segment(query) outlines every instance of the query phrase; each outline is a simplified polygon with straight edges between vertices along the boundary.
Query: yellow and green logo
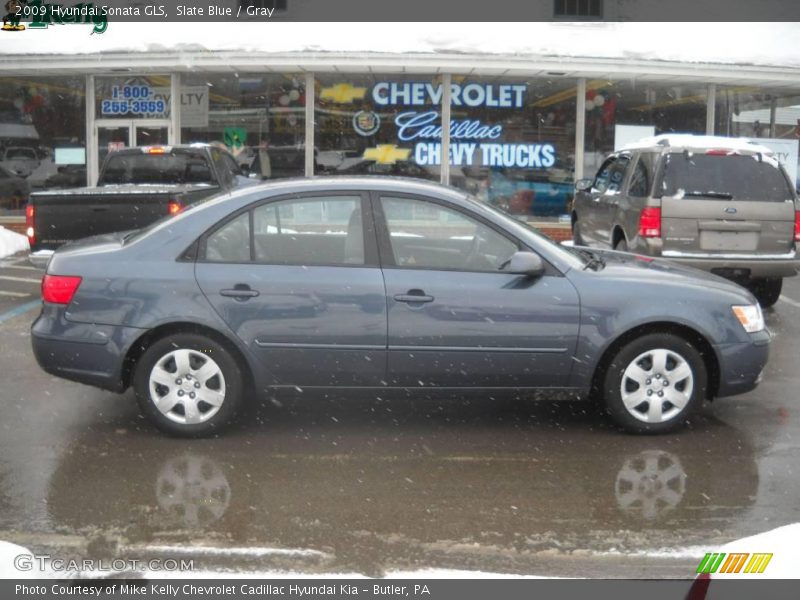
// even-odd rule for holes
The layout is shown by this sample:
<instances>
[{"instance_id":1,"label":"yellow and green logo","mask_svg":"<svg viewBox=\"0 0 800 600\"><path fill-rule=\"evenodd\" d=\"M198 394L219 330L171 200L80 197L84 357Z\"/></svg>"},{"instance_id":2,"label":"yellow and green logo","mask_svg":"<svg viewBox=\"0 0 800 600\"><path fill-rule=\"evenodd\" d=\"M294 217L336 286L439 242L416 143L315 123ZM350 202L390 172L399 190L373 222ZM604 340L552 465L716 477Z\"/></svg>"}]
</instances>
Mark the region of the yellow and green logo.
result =
<instances>
[{"instance_id":1,"label":"yellow and green logo","mask_svg":"<svg viewBox=\"0 0 800 600\"><path fill-rule=\"evenodd\" d=\"M706 553L696 570L697 574L713 574L717 573L736 574L741 573L758 574L763 573L773 556L773 553Z\"/></svg>"}]
</instances>

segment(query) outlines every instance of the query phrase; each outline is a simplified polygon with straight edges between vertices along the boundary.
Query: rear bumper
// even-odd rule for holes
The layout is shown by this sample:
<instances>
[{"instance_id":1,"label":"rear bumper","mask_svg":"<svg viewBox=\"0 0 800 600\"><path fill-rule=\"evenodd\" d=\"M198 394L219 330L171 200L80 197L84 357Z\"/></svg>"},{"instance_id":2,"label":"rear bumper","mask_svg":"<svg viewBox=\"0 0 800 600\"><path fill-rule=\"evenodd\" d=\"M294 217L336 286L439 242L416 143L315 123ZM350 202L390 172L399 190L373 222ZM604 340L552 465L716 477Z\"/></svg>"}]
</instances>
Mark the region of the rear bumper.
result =
<instances>
[{"instance_id":1,"label":"rear bumper","mask_svg":"<svg viewBox=\"0 0 800 600\"><path fill-rule=\"evenodd\" d=\"M750 278L781 277L795 276L800 269L800 260L795 254L779 255L770 258L766 257L760 257L756 258L748 255L726 255L717 257L712 255L691 255L687 253L679 253L663 252L661 258L706 271L711 271L717 269L744 270L749 271Z\"/></svg>"},{"instance_id":2,"label":"rear bumper","mask_svg":"<svg viewBox=\"0 0 800 600\"><path fill-rule=\"evenodd\" d=\"M81 383L121 393L125 388L122 375L124 359L128 348L147 330L135 328L70 322L65 319L63 307L45 304L41 313L32 326L31 337L33 353L40 367L49 374Z\"/></svg>"},{"instance_id":3,"label":"rear bumper","mask_svg":"<svg viewBox=\"0 0 800 600\"><path fill-rule=\"evenodd\" d=\"M716 346L715 350L719 359L720 375L717 397L733 396L751 391L760 383L769 355L769 347L772 337L770 331L766 329L760 332L750 335L751 341L739 343Z\"/></svg>"}]
</instances>

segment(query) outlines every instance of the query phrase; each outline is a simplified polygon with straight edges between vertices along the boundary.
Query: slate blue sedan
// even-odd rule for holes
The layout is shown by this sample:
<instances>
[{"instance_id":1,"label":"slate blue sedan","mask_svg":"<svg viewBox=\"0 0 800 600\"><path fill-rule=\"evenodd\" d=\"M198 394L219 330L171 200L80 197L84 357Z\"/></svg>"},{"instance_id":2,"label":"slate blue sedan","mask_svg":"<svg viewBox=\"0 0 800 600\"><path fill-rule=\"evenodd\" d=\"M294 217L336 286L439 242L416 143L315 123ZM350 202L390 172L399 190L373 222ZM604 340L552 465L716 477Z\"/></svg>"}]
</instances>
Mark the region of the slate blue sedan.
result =
<instances>
[{"instance_id":1,"label":"slate blue sedan","mask_svg":"<svg viewBox=\"0 0 800 600\"><path fill-rule=\"evenodd\" d=\"M40 366L51 374L120 393L132 386L142 412L165 432L185 436L207 435L230 423L245 403L257 402L277 388L425 389L545 390L560 398L599 399L620 427L636 433L662 433L680 426L704 400L746 392L756 387L767 361L770 336L757 302L749 292L719 277L659 260L617 252L564 248L514 219L451 188L407 179L338 177L280 181L219 196L142 230L90 238L61 247L52 257L43 280L43 308L32 328L32 345Z\"/></svg>"}]
</instances>

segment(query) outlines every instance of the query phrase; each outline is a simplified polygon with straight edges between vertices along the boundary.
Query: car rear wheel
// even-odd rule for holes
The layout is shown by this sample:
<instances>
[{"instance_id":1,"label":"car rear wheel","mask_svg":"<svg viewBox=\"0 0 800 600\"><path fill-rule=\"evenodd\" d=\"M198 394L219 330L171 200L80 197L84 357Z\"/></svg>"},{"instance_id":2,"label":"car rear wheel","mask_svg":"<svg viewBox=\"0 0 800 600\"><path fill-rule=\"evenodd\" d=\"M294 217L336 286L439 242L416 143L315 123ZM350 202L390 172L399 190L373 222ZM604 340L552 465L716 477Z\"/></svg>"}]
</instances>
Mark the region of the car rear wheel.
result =
<instances>
[{"instance_id":1,"label":"car rear wheel","mask_svg":"<svg viewBox=\"0 0 800 600\"><path fill-rule=\"evenodd\" d=\"M772 307L777 302L781 295L783 278L767 278L763 279L755 280L748 286L750 290L756 297L762 308Z\"/></svg>"},{"instance_id":2,"label":"car rear wheel","mask_svg":"<svg viewBox=\"0 0 800 600\"><path fill-rule=\"evenodd\" d=\"M678 428L700 406L706 394L707 382L707 371L701 355L691 343L680 337L672 334L647 334L628 343L616 353L606 371L603 392L606 409L616 423L628 431L635 433L665 433Z\"/></svg>"},{"instance_id":3,"label":"car rear wheel","mask_svg":"<svg viewBox=\"0 0 800 600\"><path fill-rule=\"evenodd\" d=\"M173 435L189 437L200 437L214 433L226 425L234 418L242 401L243 389L243 378L241 370L228 350L216 342L204 336L193 334L176 334L158 340L147 349L138 362L134 377L134 388L140 409L162 430Z\"/></svg>"}]
</instances>

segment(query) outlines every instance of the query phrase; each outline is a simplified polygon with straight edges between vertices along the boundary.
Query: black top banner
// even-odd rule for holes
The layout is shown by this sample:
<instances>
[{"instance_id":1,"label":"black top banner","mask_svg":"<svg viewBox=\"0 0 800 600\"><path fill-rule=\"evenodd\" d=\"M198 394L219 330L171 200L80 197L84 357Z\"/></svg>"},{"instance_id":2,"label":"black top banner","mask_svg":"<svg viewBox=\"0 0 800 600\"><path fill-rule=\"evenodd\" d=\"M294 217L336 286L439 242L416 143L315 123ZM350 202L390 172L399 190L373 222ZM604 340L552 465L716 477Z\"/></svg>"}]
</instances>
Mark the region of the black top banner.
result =
<instances>
[{"instance_id":1,"label":"black top banner","mask_svg":"<svg viewBox=\"0 0 800 600\"><path fill-rule=\"evenodd\" d=\"M8 0L5 4L4 24L26 24L34 28L57 24L80 23L93 24L99 33L108 22L270 22L275 21L320 22L543 22L551 21L671 22L765 21L786 22L800 21L800 3L795 0L694 0L673 0L669 2L658 0L533 0L435 0L225 0L111 0L89 1ZM664 44L678 43L665 37Z\"/></svg>"}]
</instances>

